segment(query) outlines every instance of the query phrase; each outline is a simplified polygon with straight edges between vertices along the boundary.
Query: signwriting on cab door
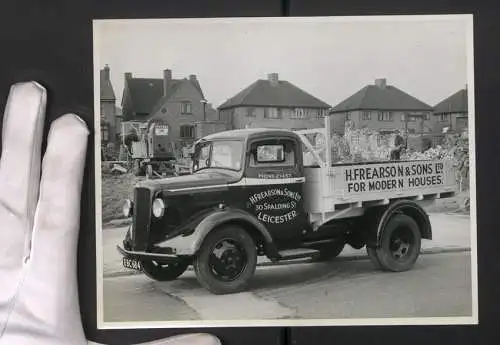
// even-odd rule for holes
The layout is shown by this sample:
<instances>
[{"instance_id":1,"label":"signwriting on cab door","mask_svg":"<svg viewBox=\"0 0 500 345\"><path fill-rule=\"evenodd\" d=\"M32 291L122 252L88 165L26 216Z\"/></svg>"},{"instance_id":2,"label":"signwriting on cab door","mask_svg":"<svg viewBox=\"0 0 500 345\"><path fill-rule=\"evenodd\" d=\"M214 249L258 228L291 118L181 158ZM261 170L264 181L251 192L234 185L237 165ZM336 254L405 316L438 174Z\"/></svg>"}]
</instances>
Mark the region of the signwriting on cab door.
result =
<instances>
[{"instance_id":1,"label":"signwriting on cab door","mask_svg":"<svg viewBox=\"0 0 500 345\"><path fill-rule=\"evenodd\" d=\"M254 207L258 219L263 222L271 224L279 224L288 223L294 220L297 216L297 206L302 197L299 193L291 191L286 188L274 188L262 192L256 193L249 197L249 204Z\"/></svg>"}]
</instances>

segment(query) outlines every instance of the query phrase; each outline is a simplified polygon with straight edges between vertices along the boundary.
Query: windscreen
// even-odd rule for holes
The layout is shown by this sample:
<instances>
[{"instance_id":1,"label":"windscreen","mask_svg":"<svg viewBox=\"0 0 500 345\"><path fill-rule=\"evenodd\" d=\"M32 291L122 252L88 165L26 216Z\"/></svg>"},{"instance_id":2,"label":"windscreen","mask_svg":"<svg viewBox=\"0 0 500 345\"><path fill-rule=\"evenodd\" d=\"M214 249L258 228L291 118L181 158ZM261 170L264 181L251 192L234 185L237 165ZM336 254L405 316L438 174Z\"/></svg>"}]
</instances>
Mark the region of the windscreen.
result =
<instances>
[{"instance_id":1,"label":"windscreen","mask_svg":"<svg viewBox=\"0 0 500 345\"><path fill-rule=\"evenodd\" d=\"M193 158L193 172L199 171L205 169L212 168L225 169L237 171L241 170L242 166L243 142L238 140L222 140L218 141L208 142L197 145Z\"/></svg>"}]
</instances>

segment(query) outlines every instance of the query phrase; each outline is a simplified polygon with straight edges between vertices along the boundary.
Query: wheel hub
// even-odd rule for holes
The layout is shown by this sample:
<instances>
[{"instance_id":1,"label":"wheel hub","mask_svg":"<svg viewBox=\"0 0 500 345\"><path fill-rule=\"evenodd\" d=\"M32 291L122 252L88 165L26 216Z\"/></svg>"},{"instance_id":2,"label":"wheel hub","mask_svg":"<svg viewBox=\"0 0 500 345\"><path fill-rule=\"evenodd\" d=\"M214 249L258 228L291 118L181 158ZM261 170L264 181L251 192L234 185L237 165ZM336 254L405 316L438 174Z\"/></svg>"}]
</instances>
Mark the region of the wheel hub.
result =
<instances>
[{"instance_id":1,"label":"wheel hub","mask_svg":"<svg viewBox=\"0 0 500 345\"><path fill-rule=\"evenodd\" d=\"M390 250L391 254L394 258L399 260L403 260L409 255L410 251L413 241L410 231L406 228L399 228L394 233L391 239L390 244Z\"/></svg>"},{"instance_id":2,"label":"wheel hub","mask_svg":"<svg viewBox=\"0 0 500 345\"><path fill-rule=\"evenodd\" d=\"M237 279L244 269L246 265L246 252L237 244L230 240L220 240L214 247L210 256L209 263L212 272L217 279L224 281L231 281Z\"/></svg>"}]
</instances>

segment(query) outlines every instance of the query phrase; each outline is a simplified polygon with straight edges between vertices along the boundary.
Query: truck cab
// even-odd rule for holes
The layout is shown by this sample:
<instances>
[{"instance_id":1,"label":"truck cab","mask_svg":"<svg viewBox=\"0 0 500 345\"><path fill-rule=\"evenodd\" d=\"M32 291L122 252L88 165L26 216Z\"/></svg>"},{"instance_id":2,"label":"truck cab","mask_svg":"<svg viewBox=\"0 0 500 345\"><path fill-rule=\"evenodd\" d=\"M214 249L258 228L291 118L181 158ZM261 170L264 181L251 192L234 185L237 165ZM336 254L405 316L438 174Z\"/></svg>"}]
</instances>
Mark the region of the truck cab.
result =
<instances>
[{"instance_id":1,"label":"truck cab","mask_svg":"<svg viewBox=\"0 0 500 345\"><path fill-rule=\"evenodd\" d=\"M366 247L371 260L378 268L395 271L403 271L411 268L419 255L421 238L432 238L431 224L421 204L439 198L453 195L455 186L440 162L376 162L372 164L332 166L328 159L324 162L304 134L283 129L254 128L221 132L207 136L196 143L192 159L192 173L188 175L140 182L135 186L133 200L126 200L124 207L124 216L133 218L123 243L117 246L123 257L123 264L126 268L139 270L155 281L175 280L192 264L199 283L214 294L234 293L245 290L255 271L259 255L275 262L308 257L312 260L330 260L338 256L346 244L356 248ZM420 173L424 166L430 166L434 174L421 185L408 185L406 172ZM362 178L375 173L387 176L365 186L378 186L379 190L362 189ZM305 166L304 157L306 150L316 158L316 163ZM441 167L441 176L434 168ZM404 172L397 181L397 172ZM327 157L329 144L326 139Z\"/></svg>"}]
</instances>

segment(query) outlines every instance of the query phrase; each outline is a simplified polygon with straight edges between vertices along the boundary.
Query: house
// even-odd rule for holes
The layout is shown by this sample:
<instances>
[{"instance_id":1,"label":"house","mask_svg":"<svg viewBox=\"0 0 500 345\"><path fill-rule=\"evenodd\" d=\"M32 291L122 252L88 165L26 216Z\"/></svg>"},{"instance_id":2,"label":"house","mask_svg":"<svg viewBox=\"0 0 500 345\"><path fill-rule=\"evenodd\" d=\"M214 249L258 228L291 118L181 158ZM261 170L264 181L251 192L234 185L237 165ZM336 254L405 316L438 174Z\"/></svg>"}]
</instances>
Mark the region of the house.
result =
<instances>
[{"instance_id":1,"label":"house","mask_svg":"<svg viewBox=\"0 0 500 345\"><path fill-rule=\"evenodd\" d=\"M334 128L344 128L344 123L355 129L367 128L382 131L394 131L398 129L407 129L407 133L430 133L433 129L433 125L431 115L433 111L432 107L392 85L387 85L387 80L384 78L375 80L374 84L367 85L331 109L331 113L335 116L334 122Z\"/></svg>"},{"instance_id":2,"label":"house","mask_svg":"<svg viewBox=\"0 0 500 345\"><path fill-rule=\"evenodd\" d=\"M117 117L116 98L112 83L110 77L110 67L107 65L102 69L100 71L100 103L101 141L103 145L107 145L109 143L113 143L117 141L118 130L120 126L119 121L119 117Z\"/></svg>"},{"instance_id":3,"label":"house","mask_svg":"<svg viewBox=\"0 0 500 345\"><path fill-rule=\"evenodd\" d=\"M189 146L196 138L196 129L197 123L204 121L217 120L217 114L215 110L206 100L198 79L196 75L191 75L187 78L176 79L172 77L171 69L164 69L162 78L134 78L130 72L125 73L124 87L122 101L122 111L123 121L145 122L151 119L160 119L166 122L170 127L169 132L177 150L181 150L185 146Z\"/></svg>"},{"instance_id":4,"label":"house","mask_svg":"<svg viewBox=\"0 0 500 345\"><path fill-rule=\"evenodd\" d=\"M285 80L279 80L278 73L270 73L267 79L259 79L222 104L218 107L220 120L227 123L230 128L237 129L252 127L285 128L295 130L323 127L325 114L331 106L289 82Z\"/></svg>"},{"instance_id":5,"label":"house","mask_svg":"<svg viewBox=\"0 0 500 345\"><path fill-rule=\"evenodd\" d=\"M461 89L435 105L434 110L434 120L436 124L436 128L439 130L446 128L450 131L455 131L460 132L468 129L468 109L467 86L465 89Z\"/></svg>"}]
</instances>

